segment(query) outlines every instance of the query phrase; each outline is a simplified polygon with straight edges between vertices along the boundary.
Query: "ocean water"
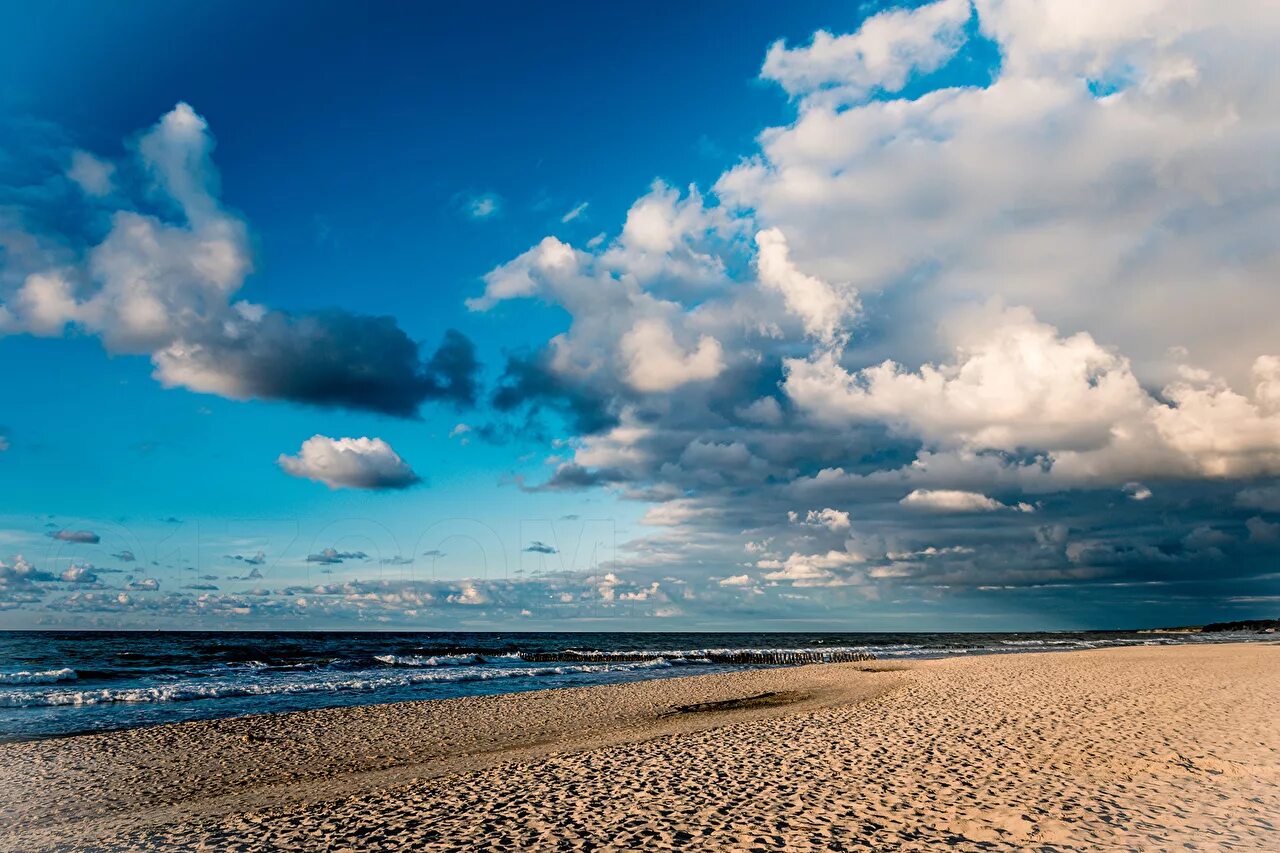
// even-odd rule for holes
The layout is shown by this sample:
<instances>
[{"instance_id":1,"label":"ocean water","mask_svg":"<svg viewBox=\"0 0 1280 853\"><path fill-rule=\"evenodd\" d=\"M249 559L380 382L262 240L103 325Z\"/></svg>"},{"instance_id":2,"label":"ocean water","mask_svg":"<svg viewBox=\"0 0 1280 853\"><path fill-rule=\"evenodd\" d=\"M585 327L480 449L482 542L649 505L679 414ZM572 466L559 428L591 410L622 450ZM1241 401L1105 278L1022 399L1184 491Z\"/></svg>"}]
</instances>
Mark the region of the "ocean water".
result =
<instances>
[{"instance_id":1,"label":"ocean water","mask_svg":"<svg viewBox=\"0 0 1280 853\"><path fill-rule=\"evenodd\" d=\"M712 663L706 656L740 650L866 650L885 660L1145 645L1275 639L1255 634L1140 634L1119 632L948 634L820 633L473 633L55 632L0 632L0 740L30 739L182 721L304 709L590 685L745 669L752 667ZM568 651L645 652L653 659L622 663L539 663L524 656Z\"/></svg>"}]
</instances>

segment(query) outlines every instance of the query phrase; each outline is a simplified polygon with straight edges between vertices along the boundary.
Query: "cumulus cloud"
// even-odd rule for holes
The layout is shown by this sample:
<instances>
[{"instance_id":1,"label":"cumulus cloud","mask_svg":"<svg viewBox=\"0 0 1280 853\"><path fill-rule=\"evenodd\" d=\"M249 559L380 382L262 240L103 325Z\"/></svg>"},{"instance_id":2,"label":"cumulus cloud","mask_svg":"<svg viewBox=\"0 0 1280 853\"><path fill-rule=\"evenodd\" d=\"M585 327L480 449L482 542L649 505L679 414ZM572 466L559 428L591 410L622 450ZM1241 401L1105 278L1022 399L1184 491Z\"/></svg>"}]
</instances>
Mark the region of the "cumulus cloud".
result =
<instances>
[{"instance_id":1,"label":"cumulus cloud","mask_svg":"<svg viewBox=\"0 0 1280 853\"><path fill-rule=\"evenodd\" d=\"M490 599L484 591L475 585L467 585L458 593L449 595L446 599L449 603L470 606L476 606L489 603Z\"/></svg>"},{"instance_id":2,"label":"cumulus cloud","mask_svg":"<svg viewBox=\"0 0 1280 853\"><path fill-rule=\"evenodd\" d=\"M1029 504L1021 503L1011 507L980 493L968 491L939 489L915 489L899 501L905 507L937 512L989 512L1006 509L1015 509L1021 512L1031 512L1035 509Z\"/></svg>"},{"instance_id":3,"label":"cumulus cloud","mask_svg":"<svg viewBox=\"0 0 1280 853\"><path fill-rule=\"evenodd\" d=\"M659 318L647 318L640 321L624 334L620 342L620 351L627 364L626 377L634 389L646 392L661 392L668 391L690 382L713 379L724 369L722 347L715 338L707 335L700 336L693 348L687 349L677 342L671 328Z\"/></svg>"},{"instance_id":4,"label":"cumulus cloud","mask_svg":"<svg viewBox=\"0 0 1280 853\"><path fill-rule=\"evenodd\" d=\"M1108 442L1112 425L1139 410L1144 393L1123 359L1101 347L1085 332L1065 339L1052 327L1038 322L1026 311L1010 311L974 332L973 339L959 347L955 363L922 366L919 371L908 371L891 361L852 372L845 370L833 354L824 351L811 358L787 361L785 391L796 404L824 422L884 421L935 446L960 446L999 450L1092 448Z\"/></svg>"},{"instance_id":5,"label":"cumulus cloud","mask_svg":"<svg viewBox=\"0 0 1280 853\"><path fill-rule=\"evenodd\" d=\"M761 74L763 78L777 82L791 97L804 99L810 107L818 103L830 107L860 102L873 92L898 92L913 75L936 70L954 56L964 42L964 26L971 16L970 0L945 0L907 10L893 10L872 16L854 33L836 36L826 31L816 31L809 46L788 49L783 42L774 43L768 51Z\"/></svg>"},{"instance_id":6,"label":"cumulus cloud","mask_svg":"<svg viewBox=\"0 0 1280 853\"><path fill-rule=\"evenodd\" d=\"M761 285L782 293L788 311L801 318L806 333L829 345L847 337L849 324L858 308L857 293L849 288L835 287L815 277L800 271L791 262L785 236L778 228L772 228L758 232L755 238L757 249L756 261Z\"/></svg>"},{"instance_id":7,"label":"cumulus cloud","mask_svg":"<svg viewBox=\"0 0 1280 853\"><path fill-rule=\"evenodd\" d=\"M784 387L795 404L824 422L882 421L932 447L1046 453L1063 474L1092 478L1147 472L1159 475L1242 476L1280 471L1280 410L1271 402L1280 390L1280 360L1265 355L1254 361L1252 397L1242 395L1206 371L1182 367L1178 380L1165 386L1159 400L1144 389L1126 359L1097 344L1087 332L1065 337L1024 310L1006 311L977 326L981 336L958 347L955 361L908 371L892 362L848 372L830 352L787 361Z\"/></svg>"},{"instance_id":8,"label":"cumulus cloud","mask_svg":"<svg viewBox=\"0 0 1280 853\"><path fill-rule=\"evenodd\" d=\"M866 556L857 553L831 550L825 553L811 554L792 553L783 561L768 559L757 561L757 567L768 570L763 577L771 581L785 581L799 587L821 587L851 585L859 581L850 570L866 562Z\"/></svg>"},{"instance_id":9,"label":"cumulus cloud","mask_svg":"<svg viewBox=\"0 0 1280 853\"><path fill-rule=\"evenodd\" d=\"M238 293L253 270L248 225L223 207L217 194L218 176L212 161L213 138L204 119L182 102L137 139L137 164L152 184L137 191L161 195L173 210L170 219L137 210L123 196L102 242L83 248L84 264L17 271L20 283L0 301L0 332L60 336L69 326L99 336L110 353L148 354L161 384L236 399L285 400L319 406L353 408L410 418L424 401L441 400L466 406L475 401L477 367L471 342L457 332L448 332L441 346L428 359L391 318L359 315L335 309L306 315L279 311L240 298ZM105 188L90 159L85 154L73 164L73 176L91 193ZM34 234L29 239L62 242L66 236Z\"/></svg>"},{"instance_id":10,"label":"cumulus cloud","mask_svg":"<svg viewBox=\"0 0 1280 853\"><path fill-rule=\"evenodd\" d=\"M65 570L58 576L60 580L67 583L84 584L92 584L98 582L98 577L92 565L88 564L73 564Z\"/></svg>"},{"instance_id":11,"label":"cumulus cloud","mask_svg":"<svg viewBox=\"0 0 1280 853\"><path fill-rule=\"evenodd\" d=\"M383 439L366 437L337 439L316 435L304 442L296 456L280 455L278 462L282 469L292 476L324 483L332 489L349 488L372 490L394 490L407 488L420 483L421 479L397 453Z\"/></svg>"},{"instance_id":12,"label":"cumulus cloud","mask_svg":"<svg viewBox=\"0 0 1280 853\"><path fill-rule=\"evenodd\" d=\"M820 510L809 510L802 519L800 514L793 511L788 514L789 519L794 523L803 525L824 527L833 532L851 529L851 523L849 513L828 507Z\"/></svg>"},{"instance_id":13,"label":"cumulus cloud","mask_svg":"<svg viewBox=\"0 0 1280 853\"><path fill-rule=\"evenodd\" d=\"M866 590L884 584L936 591L1089 583L1148 564L1165 572L1245 546L1246 512L1267 504L1235 480L1280 475L1279 367L1270 320L1280 307L1273 281L1280 259L1270 236L1280 219L1280 182L1239 165L1263 161L1278 140L1268 106L1278 98L1268 43L1280 30L1280 19L1259 2L1225 13L1208 1L1079 8L1078 4L943 1L873 14L851 33L819 32L806 44L771 46L760 74L792 98L794 119L759 134L759 149L721 175L709 194L656 183L632 205L618 235L577 246L551 235L490 273L469 306L480 312L520 298L553 303L569 314L568 328L508 366L502 413L560 417L577 438L536 489L608 489L650 504L641 519L653 531L628 544L630 566L739 574L716 553L740 553L745 540L773 584L800 581ZM1207 547L1199 526L1237 539ZM921 517L920 511L966 513L964 522ZM1176 502L1187 509L1179 520L1159 515ZM848 513L848 526L817 507Z\"/></svg>"},{"instance_id":14,"label":"cumulus cloud","mask_svg":"<svg viewBox=\"0 0 1280 853\"><path fill-rule=\"evenodd\" d=\"M569 434L541 474L510 478L526 491L606 490L643 506L641 533L595 576L524 585L474 581L395 589L370 583L307 595L308 602L375 618L423 607L567 613L584 602L714 618L775 606L823 618L838 604L851 613L881 590L884 612L964 593L997 607L1008 589L1054 614L1069 597L1084 625L1110 621L1103 609L1203 602L1227 587L1252 595L1274 569L1273 513L1280 513L1280 354L1277 350L1280 176L1264 167L1280 143L1276 8L1261 0L1098 3L944 0L874 13L848 32L822 30L800 44L773 44L760 71L795 109L706 190L654 182L611 230L581 243L550 234L489 271L466 305L502 329L522 299L548 304L567 320L554 336L508 352L493 398L493 424L469 418L476 439L536 442ZM229 340L325 337L299 332L296 318L243 302L238 293L251 265L243 226L210 191L207 129L179 116L172 133L189 143L139 152L182 215L171 221L124 208L85 268L49 263L5 279L0 328L58 335L68 323L103 337L113 352L146 352L176 383L406 414L425 399L470 400L474 362L462 347L434 369L407 345L342 348L357 333L333 323L334 360L352 364L359 392L251 391L218 378L221 363L241 377ZM149 243L143 302L100 297ZM209 610L264 612L272 600L210 596ZM163 358L176 340L189 350L208 341L212 356ZM82 590L74 607L119 606ZM384 392L364 384L373 373L397 377ZM373 343L394 337L391 323L367 334ZM171 148L200 168L175 168Z\"/></svg>"},{"instance_id":15,"label":"cumulus cloud","mask_svg":"<svg viewBox=\"0 0 1280 853\"><path fill-rule=\"evenodd\" d=\"M12 558L11 564L0 559L0 587L17 588L25 588L36 582L51 582L57 579L52 573L37 569L20 554Z\"/></svg>"}]
</instances>

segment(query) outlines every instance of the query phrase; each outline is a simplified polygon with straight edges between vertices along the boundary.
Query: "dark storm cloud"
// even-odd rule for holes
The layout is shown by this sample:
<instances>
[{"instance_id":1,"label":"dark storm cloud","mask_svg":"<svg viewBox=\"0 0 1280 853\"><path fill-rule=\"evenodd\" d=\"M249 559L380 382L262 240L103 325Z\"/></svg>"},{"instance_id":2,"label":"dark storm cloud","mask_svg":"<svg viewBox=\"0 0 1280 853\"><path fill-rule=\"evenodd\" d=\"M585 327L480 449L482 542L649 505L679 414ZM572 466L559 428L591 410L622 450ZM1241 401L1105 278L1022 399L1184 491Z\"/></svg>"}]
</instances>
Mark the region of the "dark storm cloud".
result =
<instances>
[{"instance_id":1,"label":"dark storm cloud","mask_svg":"<svg viewBox=\"0 0 1280 853\"><path fill-rule=\"evenodd\" d=\"M424 401L441 401L468 407L476 402L478 365L473 343L461 333L450 329L435 352L423 362L418 345L389 317L364 316L335 310L302 316L270 311L252 325L250 334L225 335L221 326L213 327L183 351L168 373L176 377L194 377L189 383L198 388L203 384L233 397L281 400L324 407L364 410L401 417L414 417Z\"/></svg>"},{"instance_id":2,"label":"dark storm cloud","mask_svg":"<svg viewBox=\"0 0 1280 853\"><path fill-rule=\"evenodd\" d=\"M536 540L527 545L522 551L532 553L545 554L549 555L558 553L558 550L552 546L537 540Z\"/></svg>"},{"instance_id":3,"label":"dark storm cloud","mask_svg":"<svg viewBox=\"0 0 1280 853\"><path fill-rule=\"evenodd\" d=\"M611 412L606 398L565 381L547 366L548 355L545 349L534 353L524 352L510 355L503 375L493 397L493 405L499 412L513 412L522 409L535 416L545 406L566 417L576 432L589 434L605 430L617 423L617 417Z\"/></svg>"},{"instance_id":4,"label":"dark storm cloud","mask_svg":"<svg viewBox=\"0 0 1280 853\"><path fill-rule=\"evenodd\" d=\"M585 489L607 484L624 482L631 478L625 472L613 468L591 469L572 463L565 463L558 467L552 476L544 483L532 485L519 484L522 490L530 493L556 491L569 491Z\"/></svg>"}]
</instances>

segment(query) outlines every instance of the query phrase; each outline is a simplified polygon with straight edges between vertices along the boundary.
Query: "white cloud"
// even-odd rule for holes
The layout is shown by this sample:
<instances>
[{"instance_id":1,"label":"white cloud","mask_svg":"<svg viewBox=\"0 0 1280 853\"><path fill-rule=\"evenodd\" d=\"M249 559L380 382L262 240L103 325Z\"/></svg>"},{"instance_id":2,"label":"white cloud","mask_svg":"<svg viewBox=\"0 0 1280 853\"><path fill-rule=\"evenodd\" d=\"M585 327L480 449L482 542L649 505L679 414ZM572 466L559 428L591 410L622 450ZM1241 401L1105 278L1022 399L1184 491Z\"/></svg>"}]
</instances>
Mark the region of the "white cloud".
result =
<instances>
[{"instance_id":1,"label":"white cloud","mask_svg":"<svg viewBox=\"0 0 1280 853\"><path fill-rule=\"evenodd\" d=\"M446 599L449 603L470 606L475 606L488 604L491 600L484 590L475 585L470 584L463 587L461 591L454 594L448 595Z\"/></svg>"},{"instance_id":2,"label":"white cloud","mask_svg":"<svg viewBox=\"0 0 1280 853\"><path fill-rule=\"evenodd\" d=\"M1134 501L1145 501L1153 496L1153 492L1146 486L1139 482L1128 482L1122 487L1123 491Z\"/></svg>"},{"instance_id":3,"label":"white cloud","mask_svg":"<svg viewBox=\"0 0 1280 853\"><path fill-rule=\"evenodd\" d=\"M802 319L806 333L829 345L842 342L847 333L847 325L858 309L857 293L849 288L836 287L798 270L790 260L786 239L777 228L759 231L756 236L757 253L756 260L760 281L766 287L780 292L783 296L788 310Z\"/></svg>"},{"instance_id":4,"label":"white cloud","mask_svg":"<svg viewBox=\"0 0 1280 853\"><path fill-rule=\"evenodd\" d=\"M480 220L488 219L498 215L502 209L502 199L494 193L485 193L466 197L464 205L464 210L467 216L473 219Z\"/></svg>"},{"instance_id":5,"label":"white cloud","mask_svg":"<svg viewBox=\"0 0 1280 853\"><path fill-rule=\"evenodd\" d=\"M810 358L787 361L784 389L795 403L823 421L877 420L892 423L904 432L922 437L931 445L1016 450L1024 448L1065 449L1095 448L1107 444L1114 424L1141 411L1145 395L1125 360L1100 346L1086 333L1063 339L1053 327L1036 321L1027 311L1009 311L973 330L972 339L958 347L954 364L926 365L914 373L891 361L849 373L829 351Z\"/></svg>"},{"instance_id":6,"label":"white cloud","mask_svg":"<svg viewBox=\"0 0 1280 853\"><path fill-rule=\"evenodd\" d=\"M752 582L750 576L745 573L740 575L730 576L719 580L718 585L722 587L740 587L749 586Z\"/></svg>"},{"instance_id":7,"label":"white cloud","mask_svg":"<svg viewBox=\"0 0 1280 853\"><path fill-rule=\"evenodd\" d=\"M692 500L688 499L678 499L656 504L649 508L642 517L641 523L652 526L663 526L670 527L682 525L694 519L708 515L709 511Z\"/></svg>"},{"instance_id":8,"label":"white cloud","mask_svg":"<svg viewBox=\"0 0 1280 853\"><path fill-rule=\"evenodd\" d=\"M1063 0L992 2L975 4L982 31L995 39L1003 59L991 83L932 91L918 98L877 100L836 111L819 98L802 101L796 122L764 132L762 153L729 171L717 185L721 200L786 233L794 258L808 273L828 281L850 281L864 295L910 291L913 313L881 331L874 348L913 363L934 357L932 330L964 301L999 296L1062 328L1081 329L1128 354L1145 382L1168 382L1164 352L1181 344L1211 369L1236 382L1273 339L1262 316L1272 316L1280 299L1267 285L1280 253L1265 237L1277 224L1280 177L1252 175L1244 163L1257 162L1280 140L1270 117L1277 101L1276 62L1266 47L1280 32L1280 18L1273 4L1190 2L1085 3ZM1089 83L1117 90L1098 98Z\"/></svg>"},{"instance_id":9,"label":"white cloud","mask_svg":"<svg viewBox=\"0 0 1280 853\"><path fill-rule=\"evenodd\" d=\"M8 303L0 307L0 334L8 329L21 330L37 336L57 336L62 334L68 324L77 321L82 315L82 307L76 299L70 282L59 272L30 274Z\"/></svg>"},{"instance_id":10,"label":"white cloud","mask_svg":"<svg viewBox=\"0 0 1280 853\"><path fill-rule=\"evenodd\" d=\"M793 512L788 515L793 522L810 526L819 526L824 527L833 532L850 529L851 523L848 511L840 511L829 507L818 510L809 510L802 522L797 513Z\"/></svg>"},{"instance_id":11,"label":"white cloud","mask_svg":"<svg viewBox=\"0 0 1280 853\"><path fill-rule=\"evenodd\" d=\"M215 142L204 119L187 104L181 102L137 138L133 156L147 185L113 194L109 230L99 244L85 246L79 234L24 234L31 243L74 247L75 264L54 264L48 257L67 257L65 250L28 253L6 267L0 309L0 334L60 335L69 327L100 337L111 354L149 355L159 383L237 399L285 399L326 406L347 406L403 416L414 414L423 400L445 397L465 403L474 396L472 360L456 358L471 344L455 332L446 334L447 358L423 364L417 345L387 317L371 317L335 310L312 314L288 314L236 298L253 266L247 223L224 208L217 194L218 174L211 157ZM165 203L134 206L131 196L144 194ZM441 376L438 368L452 367L457 375ZM80 171L88 174L87 160L79 159Z\"/></svg>"},{"instance_id":12,"label":"white cloud","mask_svg":"<svg viewBox=\"0 0 1280 853\"><path fill-rule=\"evenodd\" d=\"M638 321L621 339L619 349L628 366L626 376L631 387L644 392L667 392L687 383L714 379L724 368L723 350L718 340L708 335L700 336L694 348L686 350L676 340L672 330L662 319L649 318Z\"/></svg>"},{"instance_id":13,"label":"white cloud","mask_svg":"<svg viewBox=\"0 0 1280 853\"><path fill-rule=\"evenodd\" d=\"M109 194L113 188L112 176L115 170L114 164L98 159L88 152L77 150L72 153L71 163L67 171L67 177L76 183L87 195L99 197Z\"/></svg>"},{"instance_id":14,"label":"white cloud","mask_svg":"<svg viewBox=\"0 0 1280 853\"><path fill-rule=\"evenodd\" d=\"M566 224L577 219L583 215L590 204L584 201L577 205L567 212L561 218L561 222Z\"/></svg>"},{"instance_id":15,"label":"white cloud","mask_svg":"<svg viewBox=\"0 0 1280 853\"><path fill-rule=\"evenodd\" d=\"M630 498L655 502L644 521L659 528L629 546L644 565L705 566L715 584L741 570L735 562L712 564L747 541L773 583L846 584L910 583L939 590L964 587L981 575L989 588L1083 581L1128 566L1177 564L1143 524L1098 533L1097 500L1128 521L1180 503L1187 515L1159 523L1201 545L1244 522L1195 519L1208 495L1236 488L1188 481L1280 475L1280 358L1275 350L1280 176L1258 168L1280 144L1280 63L1272 48L1280 32L1275 4L1246 0L1227 9L1206 0L1140 0L1134 4L1064 0L957 0L875 14L849 35L816 34L808 45L771 47L761 73L793 97L794 119L758 134L759 148L721 176L710 194L656 183L632 205L623 227L576 248L551 237L490 273L472 308L533 297L563 307L571 321L527 365L530 415L555 407L584 425L552 479L558 488L604 486ZM800 507L843 507L867 522L867 535L844 534L869 563L835 568L812 544L828 531ZM956 541L932 543L922 509L972 512ZM928 75L962 52L948 89ZM1193 553L1208 560L1237 546L1222 540ZM1064 491L1095 488L1111 493L1080 500Z\"/></svg>"},{"instance_id":16,"label":"white cloud","mask_svg":"<svg viewBox=\"0 0 1280 853\"><path fill-rule=\"evenodd\" d=\"M853 552L832 550L825 553L808 555L794 552L785 561L763 560L757 562L757 567L764 569L773 569L764 575L765 580L790 582L796 586L834 586L852 584L855 580L849 570L866 562L865 556Z\"/></svg>"},{"instance_id":17,"label":"white cloud","mask_svg":"<svg viewBox=\"0 0 1280 853\"><path fill-rule=\"evenodd\" d=\"M387 442L379 438L331 438L317 434L304 442L296 456L280 455L277 463L290 475L324 483L333 489L348 488L381 490L386 489L402 489L419 483L421 479Z\"/></svg>"},{"instance_id":18,"label":"white cloud","mask_svg":"<svg viewBox=\"0 0 1280 853\"><path fill-rule=\"evenodd\" d=\"M989 512L1007 509L1015 509L1020 512L1032 512L1035 508L1023 502L1011 507L980 493L960 490L934 489L915 489L899 502L908 508L939 512Z\"/></svg>"},{"instance_id":19,"label":"white cloud","mask_svg":"<svg viewBox=\"0 0 1280 853\"><path fill-rule=\"evenodd\" d=\"M96 583L98 579L93 566L89 564L73 564L60 574L60 580L67 583L88 584Z\"/></svg>"},{"instance_id":20,"label":"white cloud","mask_svg":"<svg viewBox=\"0 0 1280 853\"><path fill-rule=\"evenodd\" d=\"M493 270L484 277L485 289L482 296L466 300L467 307L473 311L484 311L501 301L534 295L540 291L544 278L555 279L570 276L576 272L578 265L574 250L568 245L549 235L537 245L510 262Z\"/></svg>"},{"instance_id":21,"label":"white cloud","mask_svg":"<svg viewBox=\"0 0 1280 853\"><path fill-rule=\"evenodd\" d=\"M895 92L901 89L914 73L931 71L940 67L956 53L963 43L963 27L972 14L968 0L944 0L913 9L888 11L869 17L856 33L837 36L818 30L809 46L789 49L781 42L771 45L760 76L778 82L791 96L833 106L861 101L876 90Z\"/></svg>"},{"instance_id":22,"label":"white cloud","mask_svg":"<svg viewBox=\"0 0 1280 853\"><path fill-rule=\"evenodd\" d=\"M1145 391L1125 358L1099 344L1085 332L1062 338L1054 327L1038 322L1026 310L1007 310L971 326L952 363L924 365L916 372L891 362L850 372L829 351L787 362L784 389L795 404L819 420L832 424L880 420L934 448L1017 452L1040 451L1054 462L1054 474L1065 479L1113 480L1139 474L1227 477L1280 471L1280 409L1274 402L1280 393L1280 360L1266 355L1255 360L1253 399L1235 392L1224 381L1203 371L1183 368L1180 379L1164 387L1161 402Z\"/></svg>"}]
</instances>

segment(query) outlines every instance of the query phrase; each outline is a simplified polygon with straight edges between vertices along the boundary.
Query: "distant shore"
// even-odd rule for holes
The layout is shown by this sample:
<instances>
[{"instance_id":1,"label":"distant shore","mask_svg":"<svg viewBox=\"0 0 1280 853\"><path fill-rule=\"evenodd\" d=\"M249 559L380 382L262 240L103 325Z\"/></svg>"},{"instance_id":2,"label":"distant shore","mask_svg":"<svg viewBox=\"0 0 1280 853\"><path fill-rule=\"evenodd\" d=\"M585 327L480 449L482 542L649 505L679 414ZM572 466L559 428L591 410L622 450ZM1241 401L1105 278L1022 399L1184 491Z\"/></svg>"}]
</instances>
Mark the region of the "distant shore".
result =
<instances>
[{"instance_id":1,"label":"distant shore","mask_svg":"<svg viewBox=\"0 0 1280 853\"><path fill-rule=\"evenodd\" d=\"M1185 842L1259 850L1280 848L1280 722L1280 645L1257 643L1122 648L1062 653L1012 654L929 661L827 664L528 693L330 709L179 724L0 746L0 850L376 848L541 849L560 845L614 848L925 849L933 846L1074 849L1122 846L1173 847Z\"/></svg>"},{"instance_id":2,"label":"distant shore","mask_svg":"<svg viewBox=\"0 0 1280 853\"><path fill-rule=\"evenodd\" d=\"M1171 627L1147 629L1140 629L1135 633L1146 634L1210 633L1221 633L1236 632L1266 634L1275 634L1280 628L1280 619L1251 619L1201 625Z\"/></svg>"}]
</instances>

